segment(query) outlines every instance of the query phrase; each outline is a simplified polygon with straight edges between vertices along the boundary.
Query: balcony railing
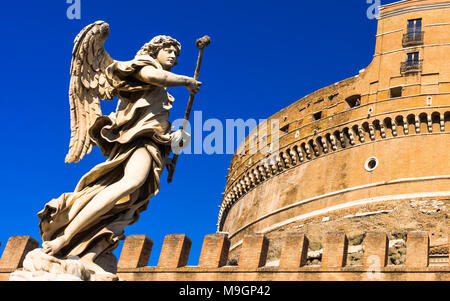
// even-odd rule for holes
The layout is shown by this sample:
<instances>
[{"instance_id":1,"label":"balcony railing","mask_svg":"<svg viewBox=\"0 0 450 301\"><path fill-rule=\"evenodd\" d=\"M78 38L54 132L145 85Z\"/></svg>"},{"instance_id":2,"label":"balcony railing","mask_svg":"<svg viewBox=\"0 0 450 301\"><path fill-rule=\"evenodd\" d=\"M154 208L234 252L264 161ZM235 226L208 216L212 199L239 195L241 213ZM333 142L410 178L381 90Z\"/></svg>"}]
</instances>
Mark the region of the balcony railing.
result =
<instances>
[{"instance_id":1,"label":"balcony railing","mask_svg":"<svg viewBox=\"0 0 450 301\"><path fill-rule=\"evenodd\" d=\"M422 70L422 66L423 60L412 60L410 61L406 61L401 63L401 73L403 74L421 72Z\"/></svg>"},{"instance_id":2,"label":"balcony railing","mask_svg":"<svg viewBox=\"0 0 450 301\"><path fill-rule=\"evenodd\" d=\"M403 35L403 47L413 46L418 45L422 45L424 40L424 32L422 31L418 31L416 32L410 32L408 33Z\"/></svg>"}]
</instances>

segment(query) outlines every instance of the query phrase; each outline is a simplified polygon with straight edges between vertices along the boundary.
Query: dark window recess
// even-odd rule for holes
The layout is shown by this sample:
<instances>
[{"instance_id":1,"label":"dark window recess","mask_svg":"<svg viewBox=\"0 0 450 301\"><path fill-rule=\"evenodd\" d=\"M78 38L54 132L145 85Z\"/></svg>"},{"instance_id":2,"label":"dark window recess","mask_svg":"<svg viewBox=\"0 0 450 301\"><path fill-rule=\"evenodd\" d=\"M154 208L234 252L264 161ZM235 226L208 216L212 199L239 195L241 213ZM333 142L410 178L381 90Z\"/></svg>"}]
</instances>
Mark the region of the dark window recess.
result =
<instances>
[{"instance_id":1,"label":"dark window recess","mask_svg":"<svg viewBox=\"0 0 450 301\"><path fill-rule=\"evenodd\" d=\"M395 87L390 89L390 98L395 98L400 97L402 96L402 92L403 88L401 87Z\"/></svg>"},{"instance_id":2,"label":"dark window recess","mask_svg":"<svg viewBox=\"0 0 450 301\"><path fill-rule=\"evenodd\" d=\"M280 128L280 131L284 133L288 133L289 131L289 124L286 125Z\"/></svg>"},{"instance_id":3,"label":"dark window recess","mask_svg":"<svg viewBox=\"0 0 450 301\"><path fill-rule=\"evenodd\" d=\"M417 64L419 60L419 52L412 52L407 54L407 62L411 64Z\"/></svg>"},{"instance_id":4,"label":"dark window recess","mask_svg":"<svg viewBox=\"0 0 450 301\"><path fill-rule=\"evenodd\" d=\"M322 117L322 112L318 112L313 114L313 118L316 120L320 120Z\"/></svg>"},{"instance_id":5,"label":"dark window recess","mask_svg":"<svg viewBox=\"0 0 450 301\"><path fill-rule=\"evenodd\" d=\"M313 103L316 104L320 103L324 101L324 99L320 99L315 102Z\"/></svg>"},{"instance_id":6,"label":"dark window recess","mask_svg":"<svg viewBox=\"0 0 450 301\"><path fill-rule=\"evenodd\" d=\"M331 94L333 95L329 95L328 98L330 101L334 99L332 98L335 98L337 95L338 97L338 94Z\"/></svg>"},{"instance_id":7,"label":"dark window recess","mask_svg":"<svg viewBox=\"0 0 450 301\"><path fill-rule=\"evenodd\" d=\"M361 95L353 95L347 98L346 97L346 101L350 108L357 107L361 105Z\"/></svg>"}]
</instances>

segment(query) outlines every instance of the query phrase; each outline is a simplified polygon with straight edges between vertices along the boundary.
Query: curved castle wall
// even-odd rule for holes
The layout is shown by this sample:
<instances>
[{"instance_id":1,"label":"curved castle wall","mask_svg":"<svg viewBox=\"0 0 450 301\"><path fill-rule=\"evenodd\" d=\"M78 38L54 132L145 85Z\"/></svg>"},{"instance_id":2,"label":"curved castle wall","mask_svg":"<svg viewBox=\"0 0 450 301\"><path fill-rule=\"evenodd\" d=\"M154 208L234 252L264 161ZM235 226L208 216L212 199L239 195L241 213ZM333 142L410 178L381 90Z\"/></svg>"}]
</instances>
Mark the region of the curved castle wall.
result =
<instances>
[{"instance_id":1,"label":"curved castle wall","mask_svg":"<svg viewBox=\"0 0 450 301\"><path fill-rule=\"evenodd\" d=\"M298 220L325 213L351 207L362 207L371 203L415 198L428 199L450 197L450 162L447 157L450 141L450 68L449 61L450 52L450 1L408 0L383 6L380 11L376 41L375 54L370 65L356 76L317 91L301 99L269 118L268 126L275 119L279 121L279 149L275 152L269 152L272 136L261 125L248 136L240 147L244 152L235 154L231 162L218 220L218 232L229 232L232 248L240 244L245 234L256 233L266 233ZM270 153L255 152L256 147Z\"/></svg>"}]
</instances>

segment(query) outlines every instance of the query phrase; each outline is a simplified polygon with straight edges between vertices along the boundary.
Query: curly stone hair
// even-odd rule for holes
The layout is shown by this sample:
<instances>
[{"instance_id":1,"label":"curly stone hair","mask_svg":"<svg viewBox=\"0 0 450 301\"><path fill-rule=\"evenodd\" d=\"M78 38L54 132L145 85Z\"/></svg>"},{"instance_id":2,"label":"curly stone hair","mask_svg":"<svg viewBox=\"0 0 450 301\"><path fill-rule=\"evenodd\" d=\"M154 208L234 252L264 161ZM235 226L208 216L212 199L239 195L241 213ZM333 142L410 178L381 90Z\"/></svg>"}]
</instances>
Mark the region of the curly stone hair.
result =
<instances>
[{"instance_id":1,"label":"curly stone hair","mask_svg":"<svg viewBox=\"0 0 450 301\"><path fill-rule=\"evenodd\" d=\"M164 48L168 47L173 46L177 49L176 55L179 56L181 49L181 45L178 41L174 39L169 36L161 35L154 37L151 41L147 43L137 52L136 56L144 55L148 55L154 58L156 58L159 51Z\"/></svg>"}]
</instances>

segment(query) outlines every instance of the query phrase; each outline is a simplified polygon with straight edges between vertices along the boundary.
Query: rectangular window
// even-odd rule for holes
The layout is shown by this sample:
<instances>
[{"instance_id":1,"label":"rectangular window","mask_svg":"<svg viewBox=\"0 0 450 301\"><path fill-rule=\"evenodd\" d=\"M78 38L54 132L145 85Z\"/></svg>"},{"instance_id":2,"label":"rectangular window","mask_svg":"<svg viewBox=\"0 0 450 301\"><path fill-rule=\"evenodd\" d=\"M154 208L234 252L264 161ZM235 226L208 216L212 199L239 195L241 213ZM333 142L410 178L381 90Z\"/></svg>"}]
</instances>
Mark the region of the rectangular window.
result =
<instances>
[{"instance_id":1,"label":"rectangular window","mask_svg":"<svg viewBox=\"0 0 450 301\"><path fill-rule=\"evenodd\" d=\"M394 98L401 97L402 95L402 89L404 88L400 87L395 87L390 89L390 98Z\"/></svg>"},{"instance_id":2,"label":"rectangular window","mask_svg":"<svg viewBox=\"0 0 450 301\"><path fill-rule=\"evenodd\" d=\"M416 19L412 20L409 20L408 23L408 30L407 28L408 35L413 37L420 34L422 31L422 19Z\"/></svg>"},{"instance_id":3,"label":"rectangular window","mask_svg":"<svg viewBox=\"0 0 450 301\"><path fill-rule=\"evenodd\" d=\"M407 64L410 65L414 65L418 64L419 60L419 52L412 52L407 54Z\"/></svg>"},{"instance_id":4,"label":"rectangular window","mask_svg":"<svg viewBox=\"0 0 450 301\"><path fill-rule=\"evenodd\" d=\"M411 20L408 20L407 30L406 34L404 34L402 43L403 47L407 47L419 45L423 44L424 40L424 33L422 30L422 19L415 19Z\"/></svg>"},{"instance_id":5,"label":"rectangular window","mask_svg":"<svg viewBox=\"0 0 450 301\"><path fill-rule=\"evenodd\" d=\"M420 55L418 51L414 52L407 53L407 56L406 61L401 63L401 70L400 70L402 74L410 73L414 73L421 72L422 68L422 60L420 59Z\"/></svg>"}]
</instances>

